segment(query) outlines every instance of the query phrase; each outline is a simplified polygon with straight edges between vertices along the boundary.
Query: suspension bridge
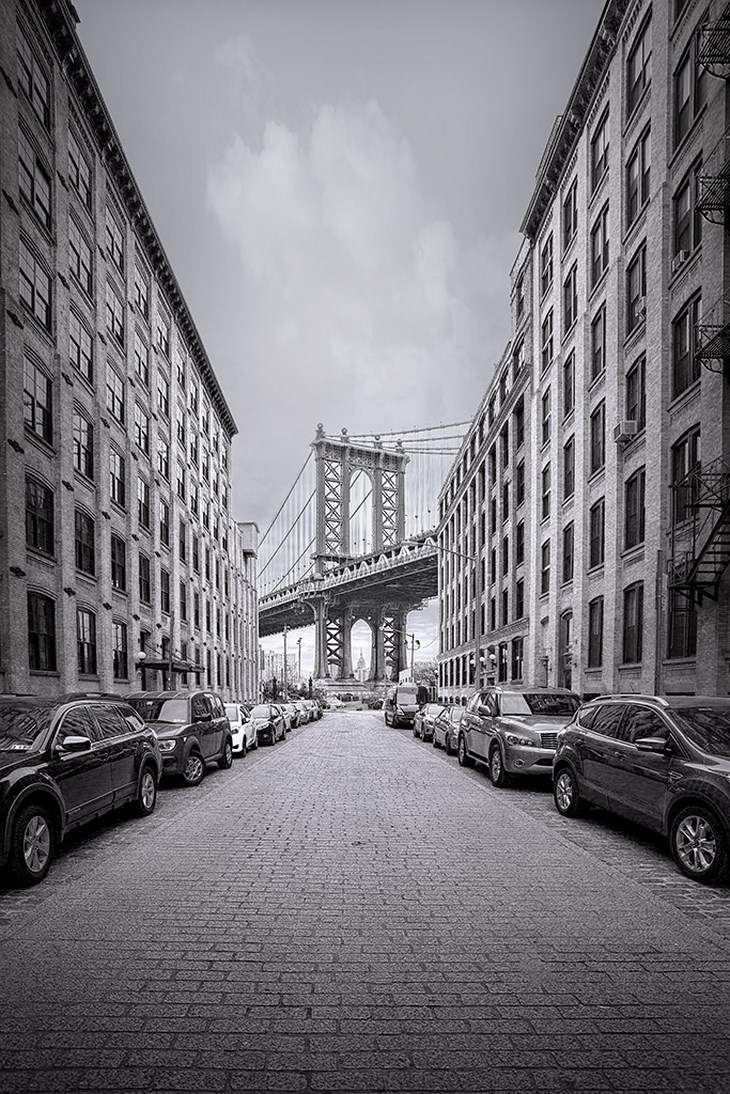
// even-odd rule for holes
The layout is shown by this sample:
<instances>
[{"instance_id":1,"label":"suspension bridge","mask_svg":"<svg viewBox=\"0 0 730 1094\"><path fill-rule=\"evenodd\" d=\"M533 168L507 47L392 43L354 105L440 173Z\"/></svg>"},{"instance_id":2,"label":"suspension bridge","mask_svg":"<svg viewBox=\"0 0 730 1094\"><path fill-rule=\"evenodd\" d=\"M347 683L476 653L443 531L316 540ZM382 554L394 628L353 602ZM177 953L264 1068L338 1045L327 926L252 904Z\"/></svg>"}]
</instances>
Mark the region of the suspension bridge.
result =
<instances>
[{"instance_id":1,"label":"suspension bridge","mask_svg":"<svg viewBox=\"0 0 730 1094\"><path fill-rule=\"evenodd\" d=\"M406 623L408 614L438 593L437 555L438 494L470 423L462 422L381 434L329 434L319 425L309 454L259 544L259 632L262 637L313 624L315 629L315 677L319 682L353 681L351 634L354 623L363 619L371 629L370 682L375 685L395 679L406 664Z\"/></svg>"}]
</instances>

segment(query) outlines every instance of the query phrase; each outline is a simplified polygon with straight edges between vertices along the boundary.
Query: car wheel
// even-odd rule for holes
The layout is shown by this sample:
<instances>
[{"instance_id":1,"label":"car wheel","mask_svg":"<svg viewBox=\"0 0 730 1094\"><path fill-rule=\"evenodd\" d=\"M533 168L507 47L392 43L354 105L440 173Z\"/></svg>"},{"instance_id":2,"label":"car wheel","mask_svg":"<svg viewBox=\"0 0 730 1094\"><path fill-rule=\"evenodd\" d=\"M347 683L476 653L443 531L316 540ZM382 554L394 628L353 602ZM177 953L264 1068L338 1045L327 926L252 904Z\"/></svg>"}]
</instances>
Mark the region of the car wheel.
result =
<instances>
[{"instance_id":1,"label":"car wheel","mask_svg":"<svg viewBox=\"0 0 730 1094\"><path fill-rule=\"evenodd\" d=\"M147 764L142 771L140 777L137 797L135 803L135 812L140 816L148 816L153 813L156 805L157 795L157 781L154 770Z\"/></svg>"},{"instance_id":2,"label":"car wheel","mask_svg":"<svg viewBox=\"0 0 730 1094\"><path fill-rule=\"evenodd\" d=\"M412 733L414 737L418 737L420 735L419 734L416 726L414 722Z\"/></svg>"},{"instance_id":3,"label":"car wheel","mask_svg":"<svg viewBox=\"0 0 730 1094\"><path fill-rule=\"evenodd\" d=\"M233 755L232 744L230 738L227 738L225 743L223 752L221 756L218 760L218 766L222 769L230 769L233 763Z\"/></svg>"},{"instance_id":4,"label":"car wheel","mask_svg":"<svg viewBox=\"0 0 730 1094\"><path fill-rule=\"evenodd\" d=\"M674 860L680 871L693 880L707 882L720 879L726 874L728 866L728 843L721 825L713 811L701 805L693 805L685 808L679 812L672 823L670 835L670 845Z\"/></svg>"},{"instance_id":5,"label":"car wheel","mask_svg":"<svg viewBox=\"0 0 730 1094\"><path fill-rule=\"evenodd\" d=\"M53 828L50 816L43 806L31 804L20 810L13 824L10 840L9 866L11 873L17 882L26 886L36 884L44 879L50 867L55 843Z\"/></svg>"},{"instance_id":6,"label":"car wheel","mask_svg":"<svg viewBox=\"0 0 730 1094\"><path fill-rule=\"evenodd\" d=\"M511 785L511 779L504 767L501 751L498 745L494 745L490 753L489 762L489 773L490 779L493 785L498 788L505 788Z\"/></svg>"},{"instance_id":7,"label":"car wheel","mask_svg":"<svg viewBox=\"0 0 730 1094\"><path fill-rule=\"evenodd\" d=\"M205 764L202 757L198 751L191 751L188 757L187 763L182 775L182 780L185 785L190 787L199 785L202 781L205 775Z\"/></svg>"},{"instance_id":8,"label":"car wheel","mask_svg":"<svg viewBox=\"0 0 730 1094\"><path fill-rule=\"evenodd\" d=\"M450 742L450 737L448 733L445 736L444 745L444 749L447 755L451 755L453 750L452 750Z\"/></svg>"},{"instance_id":9,"label":"car wheel","mask_svg":"<svg viewBox=\"0 0 730 1094\"><path fill-rule=\"evenodd\" d=\"M463 735L459 737L457 753L459 765L463 767L472 767L474 764L474 760L468 755L465 738Z\"/></svg>"},{"instance_id":10,"label":"car wheel","mask_svg":"<svg viewBox=\"0 0 730 1094\"><path fill-rule=\"evenodd\" d=\"M248 750L246 738L245 737L242 739L241 758L245 758Z\"/></svg>"},{"instance_id":11,"label":"car wheel","mask_svg":"<svg viewBox=\"0 0 730 1094\"><path fill-rule=\"evenodd\" d=\"M586 811L586 804L582 801L577 780L571 768L563 767L556 773L553 789L554 802L557 810L562 816L569 817L580 815Z\"/></svg>"},{"instance_id":12,"label":"car wheel","mask_svg":"<svg viewBox=\"0 0 730 1094\"><path fill-rule=\"evenodd\" d=\"M440 746L436 736L435 731L432 738L432 746L435 748L439 748Z\"/></svg>"}]
</instances>

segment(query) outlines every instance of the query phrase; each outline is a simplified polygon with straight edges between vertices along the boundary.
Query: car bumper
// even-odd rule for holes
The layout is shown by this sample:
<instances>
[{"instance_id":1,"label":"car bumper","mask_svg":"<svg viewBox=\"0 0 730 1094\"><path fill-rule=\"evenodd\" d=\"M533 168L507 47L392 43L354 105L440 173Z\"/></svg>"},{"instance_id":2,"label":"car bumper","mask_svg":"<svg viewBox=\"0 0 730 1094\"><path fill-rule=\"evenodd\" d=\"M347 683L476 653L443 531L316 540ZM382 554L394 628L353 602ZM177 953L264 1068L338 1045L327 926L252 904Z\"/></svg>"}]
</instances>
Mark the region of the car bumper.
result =
<instances>
[{"instance_id":1,"label":"car bumper","mask_svg":"<svg viewBox=\"0 0 730 1094\"><path fill-rule=\"evenodd\" d=\"M181 749L176 749L174 752L162 753L162 772L163 776L174 775L180 775L184 772L185 765L183 753Z\"/></svg>"},{"instance_id":2,"label":"car bumper","mask_svg":"<svg viewBox=\"0 0 730 1094\"><path fill-rule=\"evenodd\" d=\"M516 745L504 745L504 765L506 770L513 774L527 774L548 777L552 777L552 768L556 750Z\"/></svg>"}]
</instances>

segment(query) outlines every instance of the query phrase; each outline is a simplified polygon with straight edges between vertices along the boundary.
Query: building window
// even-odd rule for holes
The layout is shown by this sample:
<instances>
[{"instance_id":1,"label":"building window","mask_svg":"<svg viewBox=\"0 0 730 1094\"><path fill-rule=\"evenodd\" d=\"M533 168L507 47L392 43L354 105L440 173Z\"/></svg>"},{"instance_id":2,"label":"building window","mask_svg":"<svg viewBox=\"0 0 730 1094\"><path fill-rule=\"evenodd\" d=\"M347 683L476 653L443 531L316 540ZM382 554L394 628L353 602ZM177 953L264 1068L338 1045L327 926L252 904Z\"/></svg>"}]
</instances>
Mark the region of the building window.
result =
<instances>
[{"instance_id":1,"label":"building window","mask_svg":"<svg viewBox=\"0 0 730 1094\"><path fill-rule=\"evenodd\" d=\"M646 244L643 242L628 267L627 274L627 333L631 333L645 318L646 308Z\"/></svg>"},{"instance_id":2,"label":"building window","mask_svg":"<svg viewBox=\"0 0 730 1094\"><path fill-rule=\"evenodd\" d=\"M589 515L589 569L594 568L604 563L605 498L601 498L591 507Z\"/></svg>"},{"instance_id":3,"label":"building window","mask_svg":"<svg viewBox=\"0 0 730 1094\"><path fill-rule=\"evenodd\" d=\"M134 355L135 367L138 377L145 386L149 388L149 348L139 332L135 329L134 344Z\"/></svg>"},{"instance_id":4,"label":"building window","mask_svg":"<svg viewBox=\"0 0 730 1094\"><path fill-rule=\"evenodd\" d=\"M158 471L168 482L170 475L170 444L166 439L159 437L157 447L157 465Z\"/></svg>"},{"instance_id":5,"label":"building window","mask_svg":"<svg viewBox=\"0 0 730 1094\"><path fill-rule=\"evenodd\" d=\"M516 305L516 317L518 323L524 314L525 302L523 277L520 277L516 285L515 295Z\"/></svg>"},{"instance_id":6,"label":"building window","mask_svg":"<svg viewBox=\"0 0 730 1094\"><path fill-rule=\"evenodd\" d=\"M53 440L53 387L52 382L43 369L26 355L24 359L24 425L26 430L34 434L50 445Z\"/></svg>"},{"instance_id":7,"label":"building window","mask_svg":"<svg viewBox=\"0 0 730 1094\"><path fill-rule=\"evenodd\" d=\"M149 424L149 418L139 403L135 403L135 441L138 448L149 456L150 445Z\"/></svg>"},{"instance_id":8,"label":"building window","mask_svg":"<svg viewBox=\"0 0 730 1094\"><path fill-rule=\"evenodd\" d=\"M574 264L569 273L564 283L563 290L563 331L565 335L573 326L577 319L578 305L577 282L577 264Z\"/></svg>"},{"instance_id":9,"label":"building window","mask_svg":"<svg viewBox=\"0 0 730 1094\"><path fill-rule=\"evenodd\" d=\"M568 499L574 494L575 476L575 444L574 437L571 436L563 447L563 498Z\"/></svg>"},{"instance_id":10,"label":"building window","mask_svg":"<svg viewBox=\"0 0 730 1094\"><path fill-rule=\"evenodd\" d=\"M591 190L594 191L608 170L609 144L609 121L608 112L605 112L591 140L590 154L591 172Z\"/></svg>"},{"instance_id":11,"label":"building window","mask_svg":"<svg viewBox=\"0 0 730 1094\"><path fill-rule=\"evenodd\" d=\"M521 339L514 350L512 356L512 365L513 379L516 379L521 372L525 365L525 344L524 339ZM224 452L224 466L228 466L225 461L226 457ZM479 442L483 441L483 432Z\"/></svg>"},{"instance_id":12,"label":"building window","mask_svg":"<svg viewBox=\"0 0 730 1094\"><path fill-rule=\"evenodd\" d=\"M189 506L192 513L197 516L199 513L199 486L193 481L190 482L190 491Z\"/></svg>"},{"instance_id":13,"label":"building window","mask_svg":"<svg viewBox=\"0 0 730 1094\"><path fill-rule=\"evenodd\" d=\"M546 371L553 359L553 311L551 308L543 320L541 328L541 356L542 372Z\"/></svg>"},{"instance_id":14,"label":"building window","mask_svg":"<svg viewBox=\"0 0 730 1094\"><path fill-rule=\"evenodd\" d=\"M571 521L563 530L562 544L563 548L563 557L562 578L563 584L573 580L574 572L574 526Z\"/></svg>"},{"instance_id":15,"label":"building window","mask_svg":"<svg viewBox=\"0 0 730 1094\"><path fill-rule=\"evenodd\" d=\"M179 580L179 609L181 621L186 622L188 617L187 610L187 606L188 602L187 597L187 583L183 580Z\"/></svg>"},{"instance_id":16,"label":"building window","mask_svg":"<svg viewBox=\"0 0 730 1094\"><path fill-rule=\"evenodd\" d=\"M640 663L642 659L643 615L643 583L639 582L627 588L624 593L623 663Z\"/></svg>"},{"instance_id":17,"label":"building window","mask_svg":"<svg viewBox=\"0 0 730 1094\"><path fill-rule=\"evenodd\" d=\"M187 527L185 522L181 518L179 521L179 557L181 562L187 562Z\"/></svg>"},{"instance_id":18,"label":"building window","mask_svg":"<svg viewBox=\"0 0 730 1094\"><path fill-rule=\"evenodd\" d=\"M509 466L510 458L509 433L508 424L506 423L500 433L501 449L501 457L503 469Z\"/></svg>"},{"instance_id":19,"label":"building window","mask_svg":"<svg viewBox=\"0 0 730 1094\"><path fill-rule=\"evenodd\" d=\"M49 556L54 556L54 498L53 491L46 485L33 478L26 478L25 509L26 546Z\"/></svg>"},{"instance_id":20,"label":"building window","mask_svg":"<svg viewBox=\"0 0 730 1094\"><path fill-rule=\"evenodd\" d=\"M636 421L638 430L644 429L646 424L646 399L645 384L646 360L643 354L632 367L627 375L626 390L626 415L628 420Z\"/></svg>"},{"instance_id":21,"label":"building window","mask_svg":"<svg viewBox=\"0 0 730 1094\"><path fill-rule=\"evenodd\" d=\"M590 473L593 474L602 468L605 463L605 405L602 401L592 413L590 419Z\"/></svg>"},{"instance_id":22,"label":"building window","mask_svg":"<svg viewBox=\"0 0 730 1094\"><path fill-rule=\"evenodd\" d=\"M179 410L177 420L177 428L176 428L178 444L184 449L186 445L186 424L184 414Z\"/></svg>"},{"instance_id":23,"label":"building window","mask_svg":"<svg viewBox=\"0 0 730 1094\"><path fill-rule=\"evenodd\" d=\"M116 292L108 282L106 288L106 326L109 333L120 346L124 346L125 329L124 326L124 310L122 302Z\"/></svg>"},{"instance_id":24,"label":"building window","mask_svg":"<svg viewBox=\"0 0 730 1094\"><path fill-rule=\"evenodd\" d=\"M702 167L701 161L694 165L681 184L674 198L674 256L682 254L686 257L701 243L703 218L698 209L697 203L699 184L699 178Z\"/></svg>"},{"instance_id":25,"label":"building window","mask_svg":"<svg viewBox=\"0 0 730 1094\"><path fill-rule=\"evenodd\" d=\"M144 271L137 265L135 265L134 286L135 304L137 309L146 321L149 321L149 309L150 287L148 278Z\"/></svg>"},{"instance_id":26,"label":"building window","mask_svg":"<svg viewBox=\"0 0 730 1094\"><path fill-rule=\"evenodd\" d=\"M28 637L29 667L31 671L55 672L57 670L55 622L55 602L50 598L42 594L29 592L27 596L28 620Z\"/></svg>"},{"instance_id":27,"label":"building window","mask_svg":"<svg viewBox=\"0 0 730 1094\"><path fill-rule=\"evenodd\" d=\"M541 595L548 593L550 586L550 541L546 541L541 548L541 580L540 591Z\"/></svg>"},{"instance_id":28,"label":"building window","mask_svg":"<svg viewBox=\"0 0 730 1094\"><path fill-rule=\"evenodd\" d=\"M551 411L551 392L549 386L543 394L541 402L541 429L542 445L545 445L550 439Z\"/></svg>"},{"instance_id":29,"label":"building window","mask_svg":"<svg viewBox=\"0 0 730 1094\"><path fill-rule=\"evenodd\" d=\"M524 402L521 398L516 406L513 414L514 422L514 426L515 444L516 448L520 448L524 444L525 428L525 421Z\"/></svg>"},{"instance_id":30,"label":"building window","mask_svg":"<svg viewBox=\"0 0 730 1094\"><path fill-rule=\"evenodd\" d=\"M157 381L157 398L158 408L163 417L169 420L170 412L170 382L167 376L159 371Z\"/></svg>"},{"instance_id":31,"label":"building window","mask_svg":"<svg viewBox=\"0 0 730 1094\"><path fill-rule=\"evenodd\" d=\"M697 63L697 56L700 28L697 29L674 75L674 125L675 147L683 141L704 104L706 95L704 66Z\"/></svg>"},{"instance_id":32,"label":"building window","mask_svg":"<svg viewBox=\"0 0 730 1094\"><path fill-rule=\"evenodd\" d=\"M96 615L88 609L78 608L77 613L77 667L80 675L95 675L97 671L96 640Z\"/></svg>"},{"instance_id":33,"label":"building window","mask_svg":"<svg viewBox=\"0 0 730 1094\"><path fill-rule=\"evenodd\" d=\"M162 611L169 614L170 610L170 574L165 568L161 568L160 575L160 605Z\"/></svg>"},{"instance_id":34,"label":"building window","mask_svg":"<svg viewBox=\"0 0 730 1094\"><path fill-rule=\"evenodd\" d=\"M523 460L516 466L515 473L515 505L519 506L524 503L525 495L525 465Z\"/></svg>"},{"instance_id":35,"label":"building window","mask_svg":"<svg viewBox=\"0 0 730 1094\"><path fill-rule=\"evenodd\" d=\"M83 510L75 509L75 552L76 570L91 576L95 575L95 524L93 518Z\"/></svg>"},{"instance_id":36,"label":"building window","mask_svg":"<svg viewBox=\"0 0 730 1094\"><path fill-rule=\"evenodd\" d=\"M178 386L183 393L186 388L186 367L184 358L178 348L175 351L175 356L176 378Z\"/></svg>"},{"instance_id":37,"label":"building window","mask_svg":"<svg viewBox=\"0 0 730 1094\"><path fill-rule=\"evenodd\" d=\"M110 450L110 497L111 501L123 509L126 503L125 476L125 462L124 458L113 446Z\"/></svg>"},{"instance_id":38,"label":"building window","mask_svg":"<svg viewBox=\"0 0 730 1094\"><path fill-rule=\"evenodd\" d=\"M671 448L671 482L674 496L673 519L675 525L691 519L695 515L698 495L698 473L701 467L700 428L696 425Z\"/></svg>"},{"instance_id":39,"label":"building window","mask_svg":"<svg viewBox=\"0 0 730 1094\"><path fill-rule=\"evenodd\" d=\"M607 269L609 264L608 206L606 205L598 216L591 233L591 286L595 287L598 283Z\"/></svg>"},{"instance_id":40,"label":"building window","mask_svg":"<svg viewBox=\"0 0 730 1094\"><path fill-rule=\"evenodd\" d=\"M652 46L651 22L649 18L643 25L636 38L627 60L627 116L631 115L651 82L651 68Z\"/></svg>"},{"instance_id":41,"label":"building window","mask_svg":"<svg viewBox=\"0 0 730 1094\"><path fill-rule=\"evenodd\" d=\"M575 355L573 350L564 360L563 367L563 416L567 417L574 409L575 364Z\"/></svg>"},{"instance_id":42,"label":"building window","mask_svg":"<svg viewBox=\"0 0 730 1094\"><path fill-rule=\"evenodd\" d=\"M69 314L69 358L71 366L87 381L93 384L93 358L92 339L88 330L75 312L71 310Z\"/></svg>"},{"instance_id":43,"label":"building window","mask_svg":"<svg viewBox=\"0 0 730 1094\"><path fill-rule=\"evenodd\" d=\"M176 486L177 495L184 501L186 496L186 470L184 465L179 460L177 463Z\"/></svg>"},{"instance_id":44,"label":"building window","mask_svg":"<svg viewBox=\"0 0 730 1094\"><path fill-rule=\"evenodd\" d=\"M113 678L116 680L124 680L128 678L128 660L127 627L125 623L117 621L113 621Z\"/></svg>"},{"instance_id":45,"label":"building window","mask_svg":"<svg viewBox=\"0 0 730 1094\"><path fill-rule=\"evenodd\" d=\"M516 620L520 619L524 617L524 579L519 579L515 584L515 592L513 608L513 618Z\"/></svg>"},{"instance_id":46,"label":"building window","mask_svg":"<svg viewBox=\"0 0 730 1094\"><path fill-rule=\"evenodd\" d=\"M588 610L588 630L589 634L588 651L588 668L597 668L602 666L603 640L603 626L604 598L602 596L596 598L589 603Z\"/></svg>"},{"instance_id":47,"label":"building window","mask_svg":"<svg viewBox=\"0 0 730 1094\"><path fill-rule=\"evenodd\" d=\"M73 415L73 463L76 470L89 479L94 479L94 440L92 423L81 412L75 411Z\"/></svg>"},{"instance_id":48,"label":"building window","mask_svg":"<svg viewBox=\"0 0 730 1094\"><path fill-rule=\"evenodd\" d=\"M509 519L510 501L510 482L504 482L502 489L502 521L505 522Z\"/></svg>"},{"instance_id":49,"label":"building window","mask_svg":"<svg viewBox=\"0 0 730 1094\"><path fill-rule=\"evenodd\" d=\"M627 550L644 542L645 532L645 468L642 467L629 478L625 485L625 526L624 545Z\"/></svg>"},{"instance_id":50,"label":"building window","mask_svg":"<svg viewBox=\"0 0 730 1094\"><path fill-rule=\"evenodd\" d=\"M700 379L701 371L700 362L695 352L695 331L701 315L701 298L698 294L684 306L672 324L673 344L673 394L675 398Z\"/></svg>"},{"instance_id":51,"label":"building window","mask_svg":"<svg viewBox=\"0 0 730 1094\"><path fill-rule=\"evenodd\" d=\"M541 480L541 520L547 519L550 515L551 487L551 471L549 463L542 469Z\"/></svg>"},{"instance_id":52,"label":"building window","mask_svg":"<svg viewBox=\"0 0 730 1094\"><path fill-rule=\"evenodd\" d=\"M512 680L521 680L523 676L524 648L524 640L521 636L512 640L511 676Z\"/></svg>"},{"instance_id":53,"label":"building window","mask_svg":"<svg viewBox=\"0 0 730 1094\"><path fill-rule=\"evenodd\" d=\"M45 269L21 237L19 248L19 292L20 300L27 309L47 330L51 330L51 279Z\"/></svg>"},{"instance_id":54,"label":"building window","mask_svg":"<svg viewBox=\"0 0 730 1094\"><path fill-rule=\"evenodd\" d=\"M591 325L591 355L590 378L591 383L597 379L604 371L606 366L606 309L604 304L594 318Z\"/></svg>"},{"instance_id":55,"label":"building window","mask_svg":"<svg viewBox=\"0 0 730 1094\"><path fill-rule=\"evenodd\" d=\"M164 500L160 498L160 540L163 545L169 547L170 543L170 505Z\"/></svg>"},{"instance_id":56,"label":"building window","mask_svg":"<svg viewBox=\"0 0 730 1094\"><path fill-rule=\"evenodd\" d=\"M18 135L19 147L19 190L22 197L46 227L50 227L51 221L51 198L50 177L31 143L23 130L19 129Z\"/></svg>"},{"instance_id":57,"label":"building window","mask_svg":"<svg viewBox=\"0 0 730 1094\"><path fill-rule=\"evenodd\" d=\"M17 56L18 60L17 75L18 83L31 105L34 112L46 129L50 129L50 82L45 72L38 61L25 34L22 29L18 28L17 39Z\"/></svg>"},{"instance_id":58,"label":"building window","mask_svg":"<svg viewBox=\"0 0 730 1094\"><path fill-rule=\"evenodd\" d=\"M158 312L157 319L157 346L169 361L170 355L171 320L169 316L162 312Z\"/></svg>"},{"instance_id":59,"label":"building window","mask_svg":"<svg viewBox=\"0 0 730 1094\"><path fill-rule=\"evenodd\" d=\"M196 629L200 629L200 595L196 590L193 595L193 610L194 614L193 619L193 624Z\"/></svg>"},{"instance_id":60,"label":"building window","mask_svg":"<svg viewBox=\"0 0 730 1094\"><path fill-rule=\"evenodd\" d=\"M650 132L648 128L639 139L627 163L626 174L626 215L627 227L633 224L639 212L648 201L650 194L651 149Z\"/></svg>"},{"instance_id":61,"label":"building window","mask_svg":"<svg viewBox=\"0 0 730 1094\"><path fill-rule=\"evenodd\" d=\"M549 290L553 281L553 237L552 232L547 238L541 250L540 263L541 291L541 296L544 296Z\"/></svg>"},{"instance_id":62,"label":"building window","mask_svg":"<svg viewBox=\"0 0 730 1094\"><path fill-rule=\"evenodd\" d=\"M68 178L83 204L87 209L91 209L91 168L87 160L73 134L69 131L68 140Z\"/></svg>"},{"instance_id":63,"label":"building window","mask_svg":"<svg viewBox=\"0 0 730 1094\"><path fill-rule=\"evenodd\" d=\"M502 540L502 574L503 576L507 574L509 570L509 536L504 536Z\"/></svg>"},{"instance_id":64,"label":"building window","mask_svg":"<svg viewBox=\"0 0 730 1094\"><path fill-rule=\"evenodd\" d=\"M120 424L124 424L126 411L125 386L124 381L109 362L107 365L107 408L109 412Z\"/></svg>"},{"instance_id":65,"label":"building window","mask_svg":"<svg viewBox=\"0 0 730 1094\"><path fill-rule=\"evenodd\" d=\"M112 533L111 540L111 578L113 588L118 591L126 591L127 586L126 577L126 545L124 539Z\"/></svg>"},{"instance_id":66,"label":"building window","mask_svg":"<svg viewBox=\"0 0 730 1094\"><path fill-rule=\"evenodd\" d=\"M106 213L105 238L107 258L110 260L120 273L124 274L124 252L123 237L121 229L114 215L107 206Z\"/></svg>"},{"instance_id":67,"label":"building window","mask_svg":"<svg viewBox=\"0 0 730 1094\"><path fill-rule=\"evenodd\" d=\"M149 484L144 480L138 477L138 490L137 494L138 500L138 521L139 525L148 530L150 529L150 491Z\"/></svg>"},{"instance_id":68,"label":"building window","mask_svg":"<svg viewBox=\"0 0 730 1094\"><path fill-rule=\"evenodd\" d=\"M148 605L151 603L151 593L150 560L146 555L140 553L138 557L139 567L139 597L141 602Z\"/></svg>"},{"instance_id":69,"label":"building window","mask_svg":"<svg viewBox=\"0 0 730 1094\"><path fill-rule=\"evenodd\" d=\"M671 590L669 594L668 627L668 649L667 654L669 659L691 658L696 656L697 648L697 605L691 597L685 596L675 590Z\"/></svg>"},{"instance_id":70,"label":"building window","mask_svg":"<svg viewBox=\"0 0 730 1094\"><path fill-rule=\"evenodd\" d=\"M578 219L577 188L577 179L575 179L568 190L562 206L563 250L567 249L568 246L576 234Z\"/></svg>"}]
</instances>

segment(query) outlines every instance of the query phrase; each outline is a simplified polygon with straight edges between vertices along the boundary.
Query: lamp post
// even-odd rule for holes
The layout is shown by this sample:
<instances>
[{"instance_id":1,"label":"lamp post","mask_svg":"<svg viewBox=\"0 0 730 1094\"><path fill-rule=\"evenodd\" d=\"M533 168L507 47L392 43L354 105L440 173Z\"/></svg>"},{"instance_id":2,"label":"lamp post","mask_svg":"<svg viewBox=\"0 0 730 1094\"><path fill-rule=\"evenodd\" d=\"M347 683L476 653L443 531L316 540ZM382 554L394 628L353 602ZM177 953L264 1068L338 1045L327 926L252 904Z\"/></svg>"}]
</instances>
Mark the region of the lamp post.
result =
<instances>
[{"instance_id":1,"label":"lamp post","mask_svg":"<svg viewBox=\"0 0 730 1094\"><path fill-rule=\"evenodd\" d=\"M283 662L282 685L283 700L286 702L288 697L287 678L287 639L288 627L285 625L283 629Z\"/></svg>"},{"instance_id":2,"label":"lamp post","mask_svg":"<svg viewBox=\"0 0 730 1094\"><path fill-rule=\"evenodd\" d=\"M298 683L301 683L302 677L301 660L302 652L302 637L297 638L298 654Z\"/></svg>"}]
</instances>

